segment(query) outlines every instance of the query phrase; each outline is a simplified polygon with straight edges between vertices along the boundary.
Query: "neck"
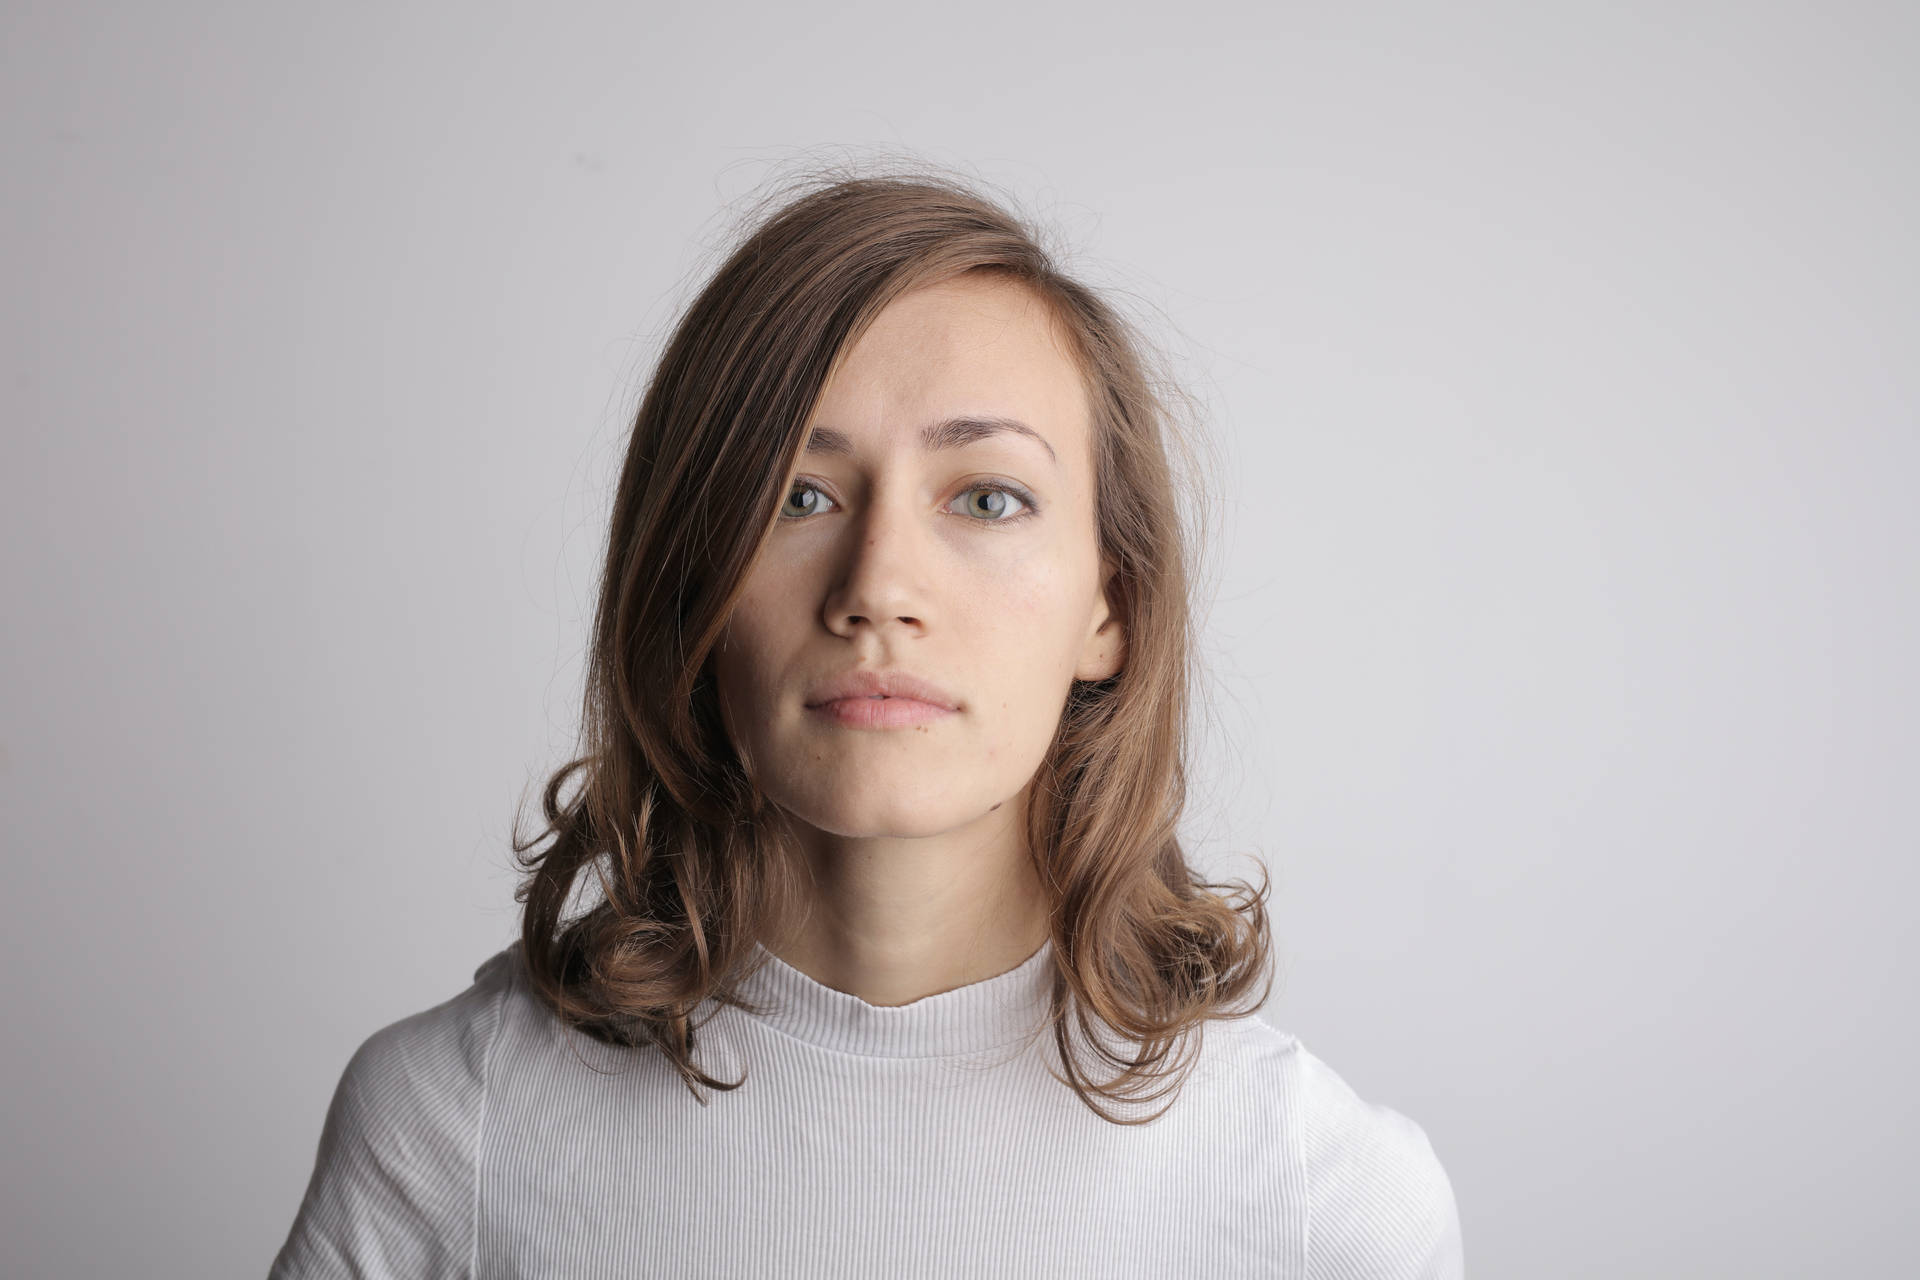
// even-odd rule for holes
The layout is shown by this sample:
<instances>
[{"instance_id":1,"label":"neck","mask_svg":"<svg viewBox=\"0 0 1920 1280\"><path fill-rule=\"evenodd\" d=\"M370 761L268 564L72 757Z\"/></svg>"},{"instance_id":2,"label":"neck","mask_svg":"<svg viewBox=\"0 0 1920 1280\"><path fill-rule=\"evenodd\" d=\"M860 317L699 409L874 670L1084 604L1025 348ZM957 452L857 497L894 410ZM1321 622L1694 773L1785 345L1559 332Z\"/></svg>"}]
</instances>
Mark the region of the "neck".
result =
<instances>
[{"instance_id":1,"label":"neck","mask_svg":"<svg viewBox=\"0 0 1920 1280\"><path fill-rule=\"evenodd\" d=\"M963 828L926 837L845 837L815 830L806 832L805 852L812 879L811 899L799 913L800 919L766 947L780 959L821 984L876 1005L902 1005L1005 973L1031 956L1049 936L1049 902L1026 846L1022 803L1008 803Z\"/></svg>"}]
</instances>

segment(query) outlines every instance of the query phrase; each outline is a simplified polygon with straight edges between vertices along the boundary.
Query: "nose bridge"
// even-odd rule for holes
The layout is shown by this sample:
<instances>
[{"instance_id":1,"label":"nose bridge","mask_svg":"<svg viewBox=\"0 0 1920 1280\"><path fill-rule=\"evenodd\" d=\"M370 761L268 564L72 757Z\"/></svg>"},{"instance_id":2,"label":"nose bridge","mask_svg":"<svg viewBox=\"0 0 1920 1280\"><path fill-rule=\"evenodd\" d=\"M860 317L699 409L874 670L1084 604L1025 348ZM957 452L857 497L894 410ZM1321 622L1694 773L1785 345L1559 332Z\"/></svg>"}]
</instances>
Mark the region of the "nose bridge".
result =
<instances>
[{"instance_id":1,"label":"nose bridge","mask_svg":"<svg viewBox=\"0 0 1920 1280\"><path fill-rule=\"evenodd\" d=\"M921 588L927 537L910 485L904 482L888 487L877 485L870 489L864 509L852 524L841 588L829 602L830 622L846 623L857 616L878 627L905 618L920 620L923 603Z\"/></svg>"}]
</instances>

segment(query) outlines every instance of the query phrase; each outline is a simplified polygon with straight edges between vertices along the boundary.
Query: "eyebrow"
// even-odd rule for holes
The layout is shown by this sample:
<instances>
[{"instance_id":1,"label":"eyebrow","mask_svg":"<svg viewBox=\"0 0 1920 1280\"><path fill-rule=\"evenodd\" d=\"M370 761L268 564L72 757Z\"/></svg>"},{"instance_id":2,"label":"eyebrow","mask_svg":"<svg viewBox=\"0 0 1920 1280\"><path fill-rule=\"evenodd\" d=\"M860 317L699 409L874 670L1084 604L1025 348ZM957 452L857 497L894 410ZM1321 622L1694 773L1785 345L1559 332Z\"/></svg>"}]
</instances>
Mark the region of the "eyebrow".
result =
<instances>
[{"instance_id":1,"label":"eyebrow","mask_svg":"<svg viewBox=\"0 0 1920 1280\"><path fill-rule=\"evenodd\" d=\"M923 427L919 433L923 448L930 451L956 448L1002 434L1017 434L1032 438L1044 448L1057 466L1057 455L1045 438L1027 424L1011 418L959 416L945 419ZM822 426L811 429L805 452L844 455L854 452L850 435L835 428Z\"/></svg>"}]
</instances>

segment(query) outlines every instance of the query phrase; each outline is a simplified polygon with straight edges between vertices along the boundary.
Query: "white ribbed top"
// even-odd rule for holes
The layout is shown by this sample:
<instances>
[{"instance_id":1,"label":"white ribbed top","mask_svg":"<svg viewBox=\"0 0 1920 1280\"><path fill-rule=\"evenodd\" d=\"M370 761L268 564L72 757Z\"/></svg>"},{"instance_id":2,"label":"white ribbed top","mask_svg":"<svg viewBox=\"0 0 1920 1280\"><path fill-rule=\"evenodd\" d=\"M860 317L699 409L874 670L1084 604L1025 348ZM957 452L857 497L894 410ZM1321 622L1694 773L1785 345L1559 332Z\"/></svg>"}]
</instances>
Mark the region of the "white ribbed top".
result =
<instances>
[{"instance_id":1,"label":"white ribbed top","mask_svg":"<svg viewBox=\"0 0 1920 1280\"><path fill-rule=\"evenodd\" d=\"M765 1013L705 1006L695 1057L715 1077L747 1082L700 1105L653 1050L618 1050L566 1029L531 996L517 943L482 964L465 992L370 1035L346 1066L325 1119L312 1178L269 1278L340 1277L1048 1277L1274 1276L1289 1280L1446 1279L1462 1275L1461 1231L1452 1188L1421 1127L1392 1109L1364 1102L1296 1038L1255 1019L1207 1023L1201 1056L1172 1110L1145 1126L1108 1123L1046 1073L1053 1037L1028 1035L1045 1017L1054 968L1050 944L1007 973L901 1006L881 1007L824 986L771 955L741 988Z\"/></svg>"},{"instance_id":2,"label":"white ribbed top","mask_svg":"<svg viewBox=\"0 0 1920 1280\"><path fill-rule=\"evenodd\" d=\"M875 1058L922 1058L974 1053L1006 1045L1029 1034L1047 1014L1053 972L1051 941L1046 942L1021 965L996 977L898 1006L874 1006L859 997L827 987L786 963L757 943L752 951L765 962L740 985L743 997L773 1006L760 1020L763 1025L825 1049Z\"/></svg>"}]
</instances>

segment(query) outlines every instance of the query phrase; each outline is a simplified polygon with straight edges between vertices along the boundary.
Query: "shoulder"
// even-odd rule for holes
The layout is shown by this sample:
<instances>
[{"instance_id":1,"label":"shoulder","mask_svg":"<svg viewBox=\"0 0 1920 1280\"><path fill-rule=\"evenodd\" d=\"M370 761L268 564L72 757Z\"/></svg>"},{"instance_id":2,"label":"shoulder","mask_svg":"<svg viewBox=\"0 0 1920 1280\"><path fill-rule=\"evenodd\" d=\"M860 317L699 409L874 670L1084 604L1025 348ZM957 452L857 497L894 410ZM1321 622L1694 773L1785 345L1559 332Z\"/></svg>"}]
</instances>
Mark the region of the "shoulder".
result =
<instances>
[{"instance_id":1,"label":"shoulder","mask_svg":"<svg viewBox=\"0 0 1920 1280\"><path fill-rule=\"evenodd\" d=\"M1310 1280L1388 1280L1455 1280L1463 1274L1461 1231L1452 1184L1421 1125L1386 1105L1364 1101L1340 1075L1291 1036L1287 1070L1306 1198L1306 1274Z\"/></svg>"},{"instance_id":2,"label":"shoulder","mask_svg":"<svg viewBox=\"0 0 1920 1280\"><path fill-rule=\"evenodd\" d=\"M489 1063L508 995L515 983L516 948L509 947L480 964L468 988L440 1003L396 1021L370 1034L352 1054L336 1085L323 1125L312 1175L292 1228L270 1274L275 1278L339 1273L456 1274L468 1264L477 1144L485 1108Z\"/></svg>"},{"instance_id":3,"label":"shoulder","mask_svg":"<svg viewBox=\"0 0 1920 1280\"><path fill-rule=\"evenodd\" d=\"M428 1097L469 1090L483 1081L486 1054L499 1023L503 998L514 981L516 945L487 958L474 972L471 983L459 993L431 1007L402 1018L372 1033L362 1042L349 1062L341 1082L370 1101L389 1098L402 1107Z\"/></svg>"},{"instance_id":4,"label":"shoulder","mask_svg":"<svg viewBox=\"0 0 1920 1280\"><path fill-rule=\"evenodd\" d=\"M478 967L468 988L442 1002L393 1022L368 1036L349 1059L335 1094L332 1120L352 1123L352 1129L338 1136L361 1140L377 1150L401 1134L416 1139L429 1135L453 1138L473 1116L485 1088L488 1056L501 1020L503 1000L514 981L513 950L498 952Z\"/></svg>"},{"instance_id":5,"label":"shoulder","mask_svg":"<svg viewBox=\"0 0 1920 1280\"><path fill-rule=\"evenodd\" d=\"M1296 1036L1251 1016L1209 1025L1209 1033L1219 1031L1213 1051L1214 1078L1240 1083L1220 1091L1215 1103L1243 1115L1250 1109L1272 1116L1272 1125L1257 1127L1261 1141L1271 1143L1280 1212L1304 1253L1304 1277L1314 1280L1458 1280L1463 1269L1459 1220L1451 1183L1421 1125L1390 1107L1367 1101Z\"/></svg>"},{"instance_id":6,"label":"shoulder","mask_svg":"<svg viewBox=\"0 0 1920 1280\"><path fill-rule=\"evenodd\" d=\"M1421 1125L1391 1107L1367 1101L1296 1036L1254 1016L1208 1023L1211 1062L1206 1078L1221 1082L1207 1096L1230 1117L1218 1122L1262 1142L1272 1156L1278 1209L1304 1253L1306 1280L1458 1280L1463 1270L1460 1223L1451 1183ZM1244 1129L1248 1112L1268 1115L1272 1123Z\"/></svg>"}]
</instances>

